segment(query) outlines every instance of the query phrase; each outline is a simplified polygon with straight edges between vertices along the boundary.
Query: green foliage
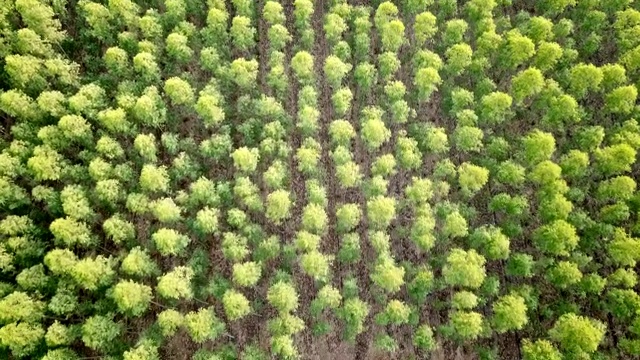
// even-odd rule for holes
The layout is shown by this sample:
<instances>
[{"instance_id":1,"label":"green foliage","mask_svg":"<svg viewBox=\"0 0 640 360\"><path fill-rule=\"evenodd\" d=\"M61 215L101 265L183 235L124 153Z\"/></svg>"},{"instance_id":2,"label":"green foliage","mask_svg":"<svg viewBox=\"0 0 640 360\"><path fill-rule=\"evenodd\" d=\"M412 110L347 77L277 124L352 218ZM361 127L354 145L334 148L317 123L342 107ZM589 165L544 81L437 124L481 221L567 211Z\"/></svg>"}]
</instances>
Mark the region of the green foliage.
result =
<instances>
[{"instance_id":1,"label":"green foliage","mask_svg":"<svg viewBox=\"0 0 640 360\"><path fill-rule=\"evenodd\" d=\"M292 205L289 192L282 190L277 190L267 195L266 208L266 215L268 219L272 220L276 224L280 223L285 220L290 216L290 209Z\"/></svg>"},{"instance_id":2,"label":"green foliage","mask_svg":"<svg viewBox=\"0 0 640 360\"><path fill-rule=\"evenodd\" d=\"M423 43L428 40L432 38L437 32L437 18L431 13L427 11L416 15L414 25L414 32L416 39L418 43Z\"/></svg>"},{"instance_id":3,"label":"green foliage","mask_svg":"<svg viewBox=\"0 0 640 360\"><path fill-rule=\"evenodd\" d=\"M640 355L640 298L635 267L640 257L636 155L640 145L637 98L640 70L640 13L632 0L540 0L520 4L509 0L291 1L232 1L18 0L0 2L0 213L0 358L70 360L94 357L133 360L185 357L195 359L306 359L320 337L339 331L346 341L368 339L375 351L426 357L449 341L470 357L487 360L501 357L499 343L518 338L523 360L571 360L632 358ZM449 318L434 329L424 320L444 311ZM175 347L184 334L203 349Z\"/></svg>"},{"instance_id":4,"label":"green foliage","mask_svg":"<svg viewBox=\"0 0 640 360\"><path fill-rule=\"evenodd\" d=\"M581 98L585 96L588 91L597 91L600 89L600 85L604 77L601 69L592 64L584 64L582 63L575 66L571 69L569 77L570 89L577 98Z\"/></svg>"},{"instance_id":5,"label":"green foliage","mask_svg":"<svg viewBox=\"0 0 640 360\"><path fill-rule=\"evenodd\" d=\"M11 323L0 328L0 343L2 346L10 349L12 355L18 358L24 357L34 353L37 348L43 340L46 331L39 325L24 323Z\"/></svg>"},{"instance_id":6,"label":"green foliage","mask_svg":"<svg viewBox=\"0 0 640 360\"><path fill-rule=\"evenodd\" d=\"M505 260L509 258L510 252L510 241L508 237L502 233L501 229L491 226L483 226L474 230L469 239L472 245L480 250L483 255L489 260Z\"/></svg>"},{"instance_id":7,"label":"green foliage","mask_svg":"<svg viewBox=\"0 0 640 360\"><path fill-rule=\"evenodd\" d=\"M500 55L505 67L514 69L535 55L535 46L533 41L529 38L521 34L518 30L514 29L507 32L505 36L505 40L502 46Z\"/></svg>"},{"instance_id":8,"label":"green foliage","mask_svg":"<svg viewBox=\"0 0 640 360\"><path fill-rule=\"evenodd\" d=\"M583 276L582 272L581 272L576 263L568 261L561 261L557 263L547 271L547 280L557 287L561 289L565 289L580 282Z\"/></svg>"},{"instance_id":9,"label":"green foliage","mask_svg":"<svg viewBox=\"0 0 640 360\"><path fill-rule=\"evenodd\" d=\"M606 95L605 100L605 108L609 111L613 113L629 114L634 109L636 101L638 94L636 87L632 85L616 88Z\"/></svg>"},{"instance_id":10,"label":"green foliage","mask_svg":"<svg viewBox=\"0 0 640 360\"><path fill-rule=\"evenodd\" d=\"M255 40L256 32L255 28L251 26L251 22L250 18L243 16L235 16L232 20L232 24L230 28L230 33L233 43L235 47L242 51L249 51L255 44Z\"/></svg>"},{"instance_id":11,"label":"green foliage","mask_svg":"<svg viewBox=\"0 0 640 360\"><path fill-rule=\"evenodd\" d=\"M228 319L232 321L243 318L251 312L251 307L249 302L243 294L238 292L234 290L227 290L223 296L222 301L223 306Z\"/></svg>"},{"instance_id":12,"label":"green foliage","mask_svg":"<svg viewBox=\"0 0 640 360\"><path fill-rule=\"evenodd\" d=\"M456 237L465 237L468 233L468 227L466 219L457 211L453 211L453 212L447 215L445 219L442 227L442 231L443 235L453 238Z\"/></svg>"},{"instance_id":13,"label":"green foliage","mask_svg":"<svg viewBox=\"0 0 640 360\"><path fill-rule=\"evenodd\" d=\"M111 296L116 304L119 312L134 316L140 316L145 313L152 298L152 289L148 286L134 282L129 280L130 281L121 281L112 288Z\"/></svg>"},{"instance_id":14,"label":"green foliage","mask_svg":"<svg viewBox=\"0 0 640 360\"><path fill-rule=\"evenodd\" d=\"M556 220L548 224L542 226L535 230L533 237L534 242L541 251L549 253L553 255L561 255L568 256L570 251L574 249L578 244L579 238L574 227L569 223L563 220Z\"/></svg>"},{"instance_id":15,"label":"green foliage","mask_svg":"<svg viewBox=\"0 0 640 360\"><path fill-rule=\"evenodd\" d=\"M484 134L482 130L478 128L471 126L461 126L455 129L454 136L454 142L457 149L463 152L477 152L482 150L483 146L482 139L483 141Z\"/></svg>"},{"instance_id":16,"label":"green foliage","mask_svg":"<svg viewBox=\"0 0 640 360\"><path fill-rule=\"evenodd\" d=\"M305 51L300 51L295 54L291 60L291 67L295 75L297 80L303 85L310 84L314 79L313 62L314 60L312 55Z\"/></svg>"},{"instance_id":17,"label":"green foliage","mask_svg":"<svg viewBox=\"0 0 640 360\"><path fill-rule=\"evenodd\" d=\"M191 282L195 272L190 268L182 266L174 268L169 272L158 278L156 290L159 296L169 299L178 299L182 298L189 299L193 297Z\"/></svg>"},{"instance_id":18,"label":"green foliage","mask_svg":"<svg viewBox=\"0 0 640 360\"><path fill-rule=\"evenodd\" d=\"M459 291L453 295L451 302L452 302L452 308L459 310L468 310L472 309L476 307L478 303L478 298L473 293L466 291Z\"/></svg>"},{"instance_id":19,"label":"green foliage","mask_svg":"<svg viewBox=\"0 0 640 360\"><path fill-rule=\"evenodd\" d=\"M171 309L167 309L159 313L157 317L157 323L160 328L160 330L164 336L170 336L176 333L177 330L182 326L184 322L184 318L182 314L175 310Z\"/></svg>"},{"instance_id":20,"label":"green foliage","mask_svg":"<svg viewBox=\"0 0 640 360\"><path fill-rule=\"evenodd\" d=\"M416 88L418 98L422 101L428 101L432 94L436 91L438 86L443 82L439 75L437 70L433 68L427 67L421 69L416 72L414 80L414 84Z\"/></svg>"},{"instance_id":21,"label":"green foliage","mask_svg":"<svg viewBox=\"0 0 640 360\"><path fill-rule=\"evenodd\" d=\"M300 264L302 269L305 273L313 278L318 281L326 281L330 274L330 270L331 264L333 257L325 255L316 250L314 250L302 255L300 258Z\"/></svg>"},{"instance_id":22,"label":"green foliage","mask_svg":"<svg viewBox=\"0 0 640 360\"><path fill-rule=\"evenodd\" d=\"M370 308L367 303L356 297L353 297L345 300L342 307L337 312L337 316L345 323L344 337L350 341L354 341L357 335L364 331L364 322L370 312Z\"/></svg>"},{"instance_id":23,"label":"green foliage","mask_svg":"<svg viewBox=\"0 0 640 360\"><path fill-rule=\"evenodd\" d=\"M555 140L552 134L543 132L536 129L527 135L522 141L522 152L521 154L524 161L529 165L534 165L545 160L549 160L555 151L556 149L556 145Z\"/></svg>"},{"instance_id":24,"label":"green foliage","mask_svg":"<svg viewBox=\"0 0 640 360\"><path fill-rule=\"evenodd\" d=\"M395 199L382 196L377 196L367 202L367 217L371 226L376 229L383 229L389 226L395 217L396 215L396 201Z\"/></svg>"},{"instance_id":25,"label":"green foliage","mask_svg":"<svg viewBox=\"0 0 640 360\"><path fill-rule=\"evenodd\" d=\"M70 345L75 339L76 337L75 330L62 324L56 320L48 328L45 336L45 340L48 347L54 347Z\"/></svg>"},{"instance_id":26,"label":"green foliage","mask_svg":"<svg viewBox=\"0 0 640 360\"><path fill-rule=\"evenodd\" d=\"M370 277L375 284L387 292L392 293L398 292L404 283L404 278L405 272L404 268L396 266L393 261L393 259L387 256L380 256L377 262Z\"/></svg>"},{"instance_id":27,"label":"green foliage","mask_svg":"<svg viewBox=\"0 0 640 360\"><path fill-rule=\"evenodd\" d=\"M533 68L529 68L522 71L512 78L511 82L512 90L516 103L522 103L523 99L529 98L541 92L544 85L544 78L540 70Z\"/></svg>"},{"instance_id":28,"label":"green foliage","mask_svg":"<svg viewBox=\"0 0 640 360\"><path fill-rule=\"evenodd\" d=\"M295 288L291 284L281 281L279 281L270 287L267 294L267 299L270 304L280 312L283 313L290 312L296 310L298 306L298 295Z\"/></svg>"},{"instance_id":29,"label":"green foliage","mask_svg":"<svg viewBox=\"0 0 640 360\"><path fill-rule=\"evenodd\" d=\"M6 324L14 322L28 323L37 322L44 317L45 304L42 302L32 298L27 293L16 291L14 291L0 300L0 310L2 310L0 317L0 321L2 324Z\"/></svg>"},{"instance_id":30,"label":"green foliage","mask_svg":"<svg viewBox=\"0 0 640 360\"><path fill-rule=\"evenodd\" d=\"M357 204L344 204L339 207L336 212L337 229L342 232L348 232L353 230L360 222L362 212Z\"/></svg>"},{"instance_id":31,"label":"green foliage","mask_svg":"<svg viewBox=\"0 0 640 360\"><path fill-rule=\"evenodd\" d=\"M447 257L446 263L442 270L444 279L447 284L451 286L462 286L476 289L481 286L486 276L486 272L484 267L485 263L485 258L474 250L465 251L461 249L453 249Z\"/></svg>"},{"instance_id":32,"label":"green foliage","mask_svg":"<svg viewBox=\"0 0 640 360\"><path fill-rule=\"evenodd\" d=\"M450 314L449 324L454 336L462 340L470 340L477 339L481 334L483 326L483 319L482 315L476 312L471 312L457 311Z\"/></svg>"},{"instance_id":33,"label":"green foliage","mask_svg":"<svg viewBox=\"0 0 640 360\"><path fill-rule=\"evenodd\" d=\"M632 165L635 161L637 151L627 144L618 144L599 149L594 153L595 163L595 169L604 175L614 175L630 171Z\"/></svg>"},{"instance_id":34,"label":"green foliage","mask_svg":"<svg viewBox=\"0 0 640 360\"><path fill-rule=\"evenodd\" d=\"M470 197L482 189L483 186L487 183L490 171L482 167L471 164L472 163L465 162L458 167L458 181L463 193L467 196Z\"/></svg>"},{"instance_id":35,"label":"green foliage","mask_svg":"<svg viewBox=\"0 0 640 360\"><path fill-rule=\"evenodd\" d=\"M212 307L206 308L203 307L198 310L187 313L184 318L184 323L188 333L193 341L197 343L202 343L209 340L214 340L221 335L225 328L225 324L217 318Z\"/></svg>"},{"instance_id":36,"label":"green foliage","mask_svg":"<svg viewBox=\"0 0 640 360\"><path fill-rule=\"evenodd\" d=\"M87 290L94 291L99 288L107 286L111 284L116 274L114 268L114 259L110 258L106 258L99 254L95 259L89 257L80 260L74 264L71 270L71 276L79 286Z\"/></svg>"},{"instance_id":37,"label":"green foliage","mask_svg":"<svg viewBox=\"0 0 640 360\"><path fill-rule=\"evenodd\" d=\"M245 58L238 58L233 61L230 66L228 75L237 86L242 89L250 89L255 83L257 79L259 66L258 62L254 59L250 60L246 60Z\"/></svg>"},{"instance_id":38,"label":"green foliage","mask_svg":"<svg viewBox=\"0 0 640 360\"><path fill-rule=\"evenodd\" d=\"M153 241L157 249L163 256L176 255L181 255L185 248L189 245L190 241L189 237L180 233L173 229L161 228L152 235Z\"/></svg>"},{"instance_id":39,"label":"green foliage","mask_svg":"<svg viewBox=\"0 0 640 360\"><path fill-rule=\"evenodd\" d=\"M259 280L261 275L261 268L259 263L253 262L247 262L243 263L238 263L233 265L233 281L237 284L246 287L255 286Z\"/></svg>"},{"instance_id":40,"label":"green foliage","mask_svg":"<svg viewBox=\"0 0 640 360\"><path fill-rule=\"evenodd\" d=\"M123 330L122 325L112 320L114 316L109 314L105 316L97 315L87 318L81 328L81 338L84 344L91 349L103 351L107 350L113 346L113 341L116 340Z\"/></svg>"},{"instance_id":41,"label":"green foliage","mask_svg":"<svg viewBox=\"0 0 640 360\"><path fill-rule=\"evenodd\" d=\"M146 250L140 247L133 247L122 261L121 266L121 271L125 274L142 277L154 274L158 271L158 267Z\"/></svg>"},{"instance_id":42,"label":"green foliage","mask_svg":"<svg viewBox=\"0 0 640 360\"><path fill-rule=\"evenodd\" d=\"M557 342L563 350L574 356L582 356L590 354L596 351L604 336L606 328L605 325L598 321L587 317L579 316L573 313L568 313L561 316L555 323L553 327L549 332L551 339Z\"/></svg>"},{"instance_id":43,"label":"green foliage","mask_svg":"<svg viewBox=\"0 0 640 360\"><path fill-rule=\"evenodd\" d=\"M525 303L525 299L517 295L507 295L500 298L495 302L493 304L493 316L492 321L497 332L501 333L512 330L518 330L523 328L528 322L527 313L527 307Z\"/></svg>"},{"instance_id":44,"label":"green foliage","mask_svg":"<svg viewBox=\"0 0 640 360\"><path fill-rule=\"evenodd\" d=\"M546 340L537 340L534 342L532 342L527 339L523 343L522 348L522 352L524 360L561 360L562 358L561 353L556 349L552 343Z\"/></svg>"},{"instance_id":45,"label":"green foliage","mask_svg":"<svg viewBox=\"0 0 640 360\"><path fill-rule=\"evenodd\" d=\"M68 217L66 218L60 218L53 221L50 225L50 230L56 240L69 247L77 245L86 247L90 245L94 242L87 224L75 220Z\"/></svg>"},{"instance_id":46,"label":"green foliage","mask_svg":"<svg viewBox=\"0 0 640 360\"><path fill-rule=\"evenodd\" d=\"M413 339L412 341L415 346L423 351L429 352L436 348L436 341L435 341L432 328L427 324L422 324L416 329L413 335Z\"/></svg>"},{"instance_id":47,"label":"green foliage","mask_svg":"<svg viewBox=\"0 0 640 360\"><path fill-rule=\"evenodd\" d=\"M123 360L158 360L160 359L157 347L152 345L149 343L144 343L123 353Z\"/></svg>"}]
</instances>

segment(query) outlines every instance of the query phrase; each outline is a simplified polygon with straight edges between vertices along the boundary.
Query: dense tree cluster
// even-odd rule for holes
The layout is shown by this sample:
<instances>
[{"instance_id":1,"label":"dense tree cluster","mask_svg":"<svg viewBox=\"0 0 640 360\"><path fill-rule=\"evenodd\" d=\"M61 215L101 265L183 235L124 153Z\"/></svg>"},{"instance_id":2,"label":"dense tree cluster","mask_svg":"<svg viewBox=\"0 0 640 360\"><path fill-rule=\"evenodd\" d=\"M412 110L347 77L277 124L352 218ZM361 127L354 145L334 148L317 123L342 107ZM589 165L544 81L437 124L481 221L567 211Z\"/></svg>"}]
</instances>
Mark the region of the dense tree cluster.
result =
<instances>
[{"instance_id":1,"label":"dense tree cluster","mask_svg":"<svg viewBox=\"0 0 640 360\"><path fill-rule=\"evenodd\" d=\"M62 360L101 358L133 360L188 359L296 359L337 357L317 349L339 349L352 358L429 358L433 352L451 358L550 360L629 359L640 356L640 299L636 269L640 256L640 196L636 179L640 134L638 94L640 79L640 7L632 0L562 0L514 1L476 0L320 1L50 0L6 0L0 6L0 358Z\"/></svg>"}]
</instances>

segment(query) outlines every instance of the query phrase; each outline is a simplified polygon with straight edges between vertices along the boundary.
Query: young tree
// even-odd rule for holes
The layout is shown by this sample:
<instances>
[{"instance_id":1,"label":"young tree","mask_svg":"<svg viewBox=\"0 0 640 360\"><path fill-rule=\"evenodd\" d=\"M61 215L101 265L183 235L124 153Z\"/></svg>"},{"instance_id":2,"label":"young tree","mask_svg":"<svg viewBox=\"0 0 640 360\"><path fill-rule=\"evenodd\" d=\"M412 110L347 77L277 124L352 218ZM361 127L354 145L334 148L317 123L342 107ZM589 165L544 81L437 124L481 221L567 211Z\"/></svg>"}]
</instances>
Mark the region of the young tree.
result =
<instances>
[{"instance_id":1,"label":"young tree","mask_svg":"<svg viewBox=\"0 0 640 360\"><path fill-rule=\"evenodd\" d=\"M547 270L546 276L547 280L555 286L560 289L565 289L577 284L581 281L583 275L578 266L575 262L567 261L559 261Z\"/></svg>"},{"instance_id":2,"label":"young tree","mask_svg":"<svg viewBox=\"0 0 640 360\"><path fill-rule=\"evenodd\" d=\"M182 34L176 33L172 33L167 36L166 41L166 50L168 55L179 63L186 63L192 58L193 54L193 50L189 46L188 37Z\"/></svg>"},{"instance_id":3,"label":"young tree","mask_svg":"<svg viewBox=\"0 0 640 360\"><path fill-rule=\"evenodd\" d=\"M528 69L521 71L512 78L511 83L512 91L516 104L521 104L524 100L533 96L541 92L544 86L544 78L540 70L536 68L528 68Z\"/></svg>"},{"instance_id":4,"label":"young tree","mask_svg":"<svg viewBox=\"0 0 640 360\"><path fill-rule=\"evenodd\" d=\"M255 40L256 30L251 24L250 18L243 16L235 16L232 21L232 24L230 28L230 32L233 43L236 48L244 52L251 51L249 50L255 46Z\"/></svg>"},{"instance_id":5,"label":"young tree","mask_svg":"<svg viewBox=\"0 0 640 360\"><path fill-rule=\"evenodd\" d=\"M170 308L159 313L157 317L157 323L163 336L170 336L176 333L181 326L183 325L184 321L184 316L179 312Z\"/></svg>"},{"instance_id":6,"label":"young tree","mask_svg":"<svg viewBox=\"0 0 640 360\"><path fill-rule=\"evenodd\" d=\"M183 266L179 266L174 268L169 272L158 278L158 282L156 288L158 295L167 299L181 299L179 298L191 299L193 295L191 284L192 279L194 275L194 272L191 268Z\"/></svg>"},{"instance_id":7,"label":"young tree","mask_svg":"<svg viewBox=\"0 0 640 360\"><path fill-rule=\"evenodd\" d=\"M549 253L556 256L561 255L568 256L570 251L572 251L578 244L579 238L574 227L569 223L563 220L556 220L551 223L540 227L534 231L533 238L535 244L541 251Z\"/></svg>"},{"instance_id":8,"label":"young tree","mask_svg":"<svg viewBox=\"0 0 640 360\"><path fill-rule=\"evenodd\" d=\"M438 29L437 24L437 18L431 12L425 11L415 16L414 27L414 34L417 44L424 44L428 40L429 40L436 34Z\"/></svg>"},{"instance_id":9,"label":"young tree","mask_svg":"<svg viewBox=\"0 0 640 360\"><path fill-rule=\"evenodd\" d=\"M277 190L267 195L266 215L268 219L272 220L274 223L279 224L290 216L290 210L292 203L290 199L290 195L288 191L282 190Z\"/></svg>"},{"instance_id":10,"label":"young tree","mask_svg":"<svg viewBox=\"0 0 640 360\"><path fill-rule=\"evenodd\" d=\"M283 313L290 312L296 310L298 306L298 295L294 287L290 284L286 282L280 281L270 287L267 294L267 299L270 304L280 312Z\"/></svg>"},{"instance_id":11,"label":"young tree","mask_svg":"<svg viewBox=\"0 0 640 360\"><path fill-rule=\"evenodd\" d=\"M396 200L392 198L381 196L377 196L367 201L367 215L370 226L376 229L383 229L389 226L395 217L396 215Z\"/></svg>"},{"instance_id":12,"label":"young tree","mask_svg":"<svg viewBox=\"0 0 640 360\"><path fill-rule=\"evenodd\" d=\"M544 340L536 340L534 343L527 339L525 339L522 346L523 360L559 360L563 359L561 354L550 341Z\"/></svg>"},{"instance_id":13,"label":"young tree","mask_svg":"<svg viewBox=\"0 0 640 360\"><path fill-rule=\"evenodd\" d=\"M326 230L328 222L328 217L324 208L318 204L310 203L305 206L303 210L302 219L302 223L303 229L310 232L318 235L323 234Z\"/></svg>"},{"instance_id":14,"label":"young tree","mask_svg":"<svg viewBox=\"0 0 640 360\"><path fill-rule=\"evenodd\" d=\"M144 277L156 274L158 271L158 267L146 250L138 246L130 250L126 256L122 261L120 269L122 272L128 275L140 277Z\"/></svg>"},{"instance_id":15,"label":"young tree","mask_svg":"<svg viewBox=\"0 0 640 360\"><path fill-rule=\"evenodd\" d=\"M344 335L347 340L354 341L357 335L364 331L364 323L370 311L370 307L367 303L356 297L352 297L345 300L342 307L337 310L337 317L344 321L345 325Z\"/></svg>"},{"instance_id":16,"label":"young tree","mask_svg":"<svg viewBox=\"0 0 640 360\"><path fill-rule=\"evenodd\" d=\"M489 260L505 260L509 258L510 250L509 248L510 244L509 238L503 234L500 228L489 225L490 226L483 226L474 230L470 237L471 244L476 248L481 249L482 254Z\"/></svg>"},{"instance_id":17,"label":"young tree","mask_svg":"<svg viewBox=\"0 0 640 360\"><path fill-rule=\"evenodd\" d=\"M494 327L498 333L502 333L513 330L520 330L527 324L528 320L526 312L527 312L527 307L525 304L525 300L521 296L515 295L507 295L500 298L495 302L493 304L493 318L492 320Z\"/></svg>"},{"instance_id":18,"label":"young tree","mask_svg":"<svg viewBox=\"0 0 640 360\"><path fill-rule=\"evenodd\" d=\"M322 253L317 250L313 250L303 255L300 258L300 263L301 267L306 274L310 276L315 280L324 282L329 279L331 264L334 256L328 256Z\"/></svg>"},{"instance_id":19,"label":"young tree","mask_svg":"<svg viewBox=\"0 0 640 360\"><path fill-rule=\"evenodd\" d=\"M214 309L210 307L206 308L201 308L196 312L192 311L185 315L184 322L188 333L193 341L197 343L202 343L209 340L214 340L221 335L225 328L225 324L216 317Z\"/></svg>"},{"instance_id":20,"label":"young tree","mask_svg":"<svg viewBox=\"0 0 640 360\"><path fill-rule=\"evenodd\" d=\"M384 290L389 293L394 293L400 290L400 289L404 283L404 276L405 272L404 268L396 266L393 259L388 255L384 254L378 258L377 262L370 277L375 284Z\"/></svg>"},{"instance_id":21,"label":"young tree","mask_svg":"<svg viewBox=\"0 0 640 360\"><path fill-rule=\"evenodd\" d=\"M384 310L376 315L376 323L383 326L391 324L392 325L400 325L405 324L409 322L409 318L411 314L411 308L400 300L395 299L388 302Z\"/></svg>"},{"instance_id":22,"label":"young tree","mask_svg":"<svg viewBox=\"0 0 640 360\"><path fill-rule=\"evenodd\" d=\"M461 249L453 249L448 256L442 271L445 282L451 286L462 286L472 288L479 288L482 284L486 276L486 272L484 266L485 262L485 258L479 254L474 250L465 251Z\"/></svg>"},{"instance_id":23,"label":"young tree","mask_svg":"<svg viewBox=\"0 0 640 360\"><path fill-rule=\"evenodd\" d=\"M71 271L71 276L76 283L82 288L86 290L93 291L106 287L112 283L116 274L114 268L115 259L107 258L99 254L95 259L89 257L82 259L75 263Z\"/></svg>"},{"instance_id":24,"label":"young tree","mask_svg":"<svg viewBox=\"0 0 640 360\"><path fill-rule=\"evenodd\" d=\"M11 323L0 328L0 343L2 346L10 349L12 355L17 358L21 358L33 354L42 342L45 332L40 324L18 323Z\"/></svg>"},{"instance_id":25,"label":"young tree","mask_svg":"<svg viewBox=\"0 0 640 360\"><path fill-rule=\"evenodd\" d=\"M549 160L555 151L556 147L555 139L552 134L543 132L536 129L528 134L522 141L522 149L521 156L527 164L531 166L545 160Z\"/></svg>"},{"instance_id":26,"label":"young tree","mask_svg":"<svg viewBox=\"0 0 640 360\"><path fill-rule=\"evenodd\" d=\"M456 210L446 215L442 229L442 235L452 238L461 237L465 237L468 233L468 227L466 219Z\"/></svg>"},{"instance_id":27,"label":"young tree","mask_svg":"<svg viewBox=\"0 0 640 360\"><path fill-rule=\"evenodd\" d=\"M354 162L349 160L341 164L336 166L336 177L339 181L341 187L346 188L350 188L355 187L360 184L362 178L362 174L360 170L360 166Z\"/></svg>"},{"instance_id":28,"label":"young tree","mask_svg":"<svg viewBox=\"0 0 640 360\"><path fill-rule=\"evenodd\" d=\"M158 347L151 344L151 342L143 342L135 347L123 353L123 360L159 360Z\"/></svg>"},{"instance_id":29,"label":"young tree","mask_svg":"<svg viewBox=\"0 0 640 360\"><path fill-rule=\"evenodd\" d=\"M514 69L535 55L535 44L531 39L521 34L519 30L514 29L507 32L505 36L505 40L502 45L501 53L500 54L502 62L507 69Z\"/></svg>"},{"instance_id":30,"label":"young tree","mask_svg":"<svg viewBox=\"0 0 640 360\"><path fill-rule=\"evenodd\" d=\"M629 85L627 86L623 86L616 88L609 93L605 97L605 107L609 112L617 114L629 114L634 110L638 93L636 87L633 85Z\"/></svg>"},{"instance_id":31,"label":"young tree","mask_svg":"<svg viewBox=\"0 0 640 360\"><path fill-rule=\"evenodd\" d=\"M457 149L463 152L477 152L483 149L483 142L484 134L482 130L476 127L470 126L458 126L454 132L454 142Z\"/></svg>"},{"instance_id":32,"label":"young tree","mask_svg":"<svg viewBox=\"0 0 640 360\"><path fill-rule=\"evenodd\" d=\"M139 180L140 186L143 190L151 193L156 192L164 192L168 191L169 187L169 176L167 170L163 165L159 167L151 164L145 164L142 168Z\"/></svg>"},{"instance_id":33,"label":"young tree","mask_svg":"<svg viewBox=\"0 0 640 360\"><path fill-rule=\"evenodd\" d=\"M445 52L445 56L447 60L445 68L449 73L455 76L461 75L472 63L473 52L471 48L468 44L464 43L457 43L448 48Z\"/></svg>"},{"instance_id":34,"label":"young tree","mask_svg":"<svg viewBox=\"0 0 640 360\"><path fill-rule=\"evenodd\" d=\"M616 175L625 172L631 171L631 165L635 163L637 151L627 144L623 143L597 149L594 154L595 162L595 169L605 176Z\"/></svg>"},{"instance_id":35,"label":"young tree","mask_svg":"<svg viewBox=\"0 0 640 360\"><path fill-rule=\"evenodd\" d=\"M424 102L428 101L433 93L442 82L437 69L430 67L425 67L417 71L415 75L414 82L417 91L417 95L419 100Z\"/></svg>"},{"instance_id":36,"label":"young tree","mask_svg":"<svg viewBox=\"0 0 640 360\"><path fill-rule=\"evenodd\" d=\"M378 114L372 113L373 116L367 116L367 119L362 123L361 130L361 136L363 140L369 149L373 150L379 148L383 144L391 138L391 132L385 125Z\"/></svg>"},{"instance_id":37,"label":"young tree","mask_svg":"<svg viewBox=\"0 0 640 360\"><path fill-rule=\"evenodd\" d=\"M122 332L122 325L114 321L112 313L105 316L99 315L95 315L87 319L83 324L81 328L82 340L85 345L86 346L94 350L104 351L111 348L114 344L114 341L119 337Z\"/></svg>"},{"instance_id":38,"label":"young tree","mask_svg":"<svg viewBox=\"0 0 640 360\"><path fill-rule=\"evenodd\" d=\"M461 340L473 340L478 338L482 332L484 319L482 315L476 312L456 311L450 314L449 327L453 331L453 335Z\"/></svg>"},{"instance_id":39,"label":"young tree","mask_svg":"<svg viewBox=\"0 0 640 360\"><path fill-rule=\"evenodd\" d=\"M241 293L231 289L225 292L222 299L222 303L226 314L229 320L234 321L243 318L251 312L251 307L249 302L245 296Z\"/></svg>"},{"instance_id":40,"label":"young tree","mask_svg":"<svg viewBox=\"0 0 640 360\"><path fill-rule=\"evenodd\" d=\"M303 85L311 85L315 79L314 72L314 60L313 56L309 53L305 51L300 51L295 54L291 60L291 67L297 80Z\"/></svg>"},{"instance_id":41,"label":"young tree","mask_svg":"<svg viewBox=\"0 0 640 360\"><path fill-rule=\"evenodd\" d=\"M561 348L571 355L576 356L585 356L595 352L602 341L607 327L599 321L587 317L579 316L573 313L566 313L559 318L549 332L551 339L559 343Z\"/></svg>"},{"instance_id":42,"label":"young tree","mask_svg":"<svg viewBox=\"0 0 640 360\"><path fill-rule=\"evenodd\" d=\"M247 262L243 263L237 263L233 265L233 281L240 286L248 287L256 285L259 280L261 276L261 268L260 263L252 262Z\"/></svg>"},{"instance_id":43,"label":"young tree","mask_svg":"<svg viewBox=\"0 0 640 360\"><path fill-rule=\"evenodd\" d=\"M597 91L600 89L600 85L603 79L603 74L601 69L592 64L587 64L581 63L572 67L569 76L569 87L572 93L579 99L580 99L587 95L587 91Z\"/></svg>"},{"instance_id":44,"label":"young tree","mask_svg":"<svg viewBox=\"0 0 640 360\"><path fill-rule=\"evenodd\" d=\"M380 26L377 25L383 50L397 53L406 40L405 35L405 27L402 21L396 19L385 23Z\"/></svg>"},{"instance_id":45,"label":"young tree","mask_svg":"<svg viewBox=\"0 0 640 360\"><path fill-rule=\"evenodd\" d=\"M60 218L50 223L49 229L56 240L68 247L78 246L87 247L94 244L94 239L86 223L78 221L70 217Z\"/></svg>"},{"instance_id":46,"label":"young tree","mask_svg":"<svg viewBox=\"0 0 640 360\"><path fill-rule=\"evenodd\" d=\"M0 301L0 321L3 325L16 322L25 323L37 323L43 318L46 304L29 296L27 293L19 291L14 291L7 295L2 299Z\"/></svg>"},{"instance_id":47,"label":"young tree","mask_svg":"<svg viewBox=\"0 0 640 360\"><path fill-rule=\"evenodd\" d=\"M463 193L467 196L470 197L477 193L488 181L490 171L482 167L471 164L472 163L465 162L458 167L458 181Z\"/></svg>"},{"instance_id":48,"label":"young tree","mask_svg":"<svg viewBox=\"0 0 640 360\"><path fill-rule=\"evenodd\" d=\"M136 317L143 315L148 308L152 298L152 290L149 286L137 283L130 280L126 281L122 280L111 289L111 296L116 304L119 312Z\"/></svg>"},{"instance_id":49,"label":"young tree","mask_svg":"<svg viewBox=\"0 0 640 360\"><path fill-rule=\"evenodd\" d=\"M69 327L64 325L57 320L55 320L48 328L45 337L45 341L48 347L52 347L67 346L71 344L76 338L78 334L75 328Z\"/></svg>"},{"instance_id":50,"label":"young tree","mask_svg":"<svg viewBox=\"0 0 640 360\"><path fill-rule=\"evenodd\" d=\"M152 239L158 251L164 256L177 255L181 255L183 251L189 244L191 240L188 236L184 235L173 229L161 228L152 235Z\"/></svg>"},{"instance_id":51,"label":"young tree","mask_svg":"<svg viewBox=\"0 0 640 360\"><path fill-rule=\"evenodd\" d=\"M362 212L357 204L342 204L336 211L336 224L338 231L345 233L353 230L360 222Z\"/></svg>"},{"instance_id":52,"label":"young tree","mask_svg":"<svg viewBox=\"0 0 640 360\"><path fill-rule=\"evenodd\" d=\"M191 86L188 82L180 78L176 77L173 77L165 80L164 91L175 105L193 105L195 101L195 96L194 91Z\"/></svg>"}]
</instances>

